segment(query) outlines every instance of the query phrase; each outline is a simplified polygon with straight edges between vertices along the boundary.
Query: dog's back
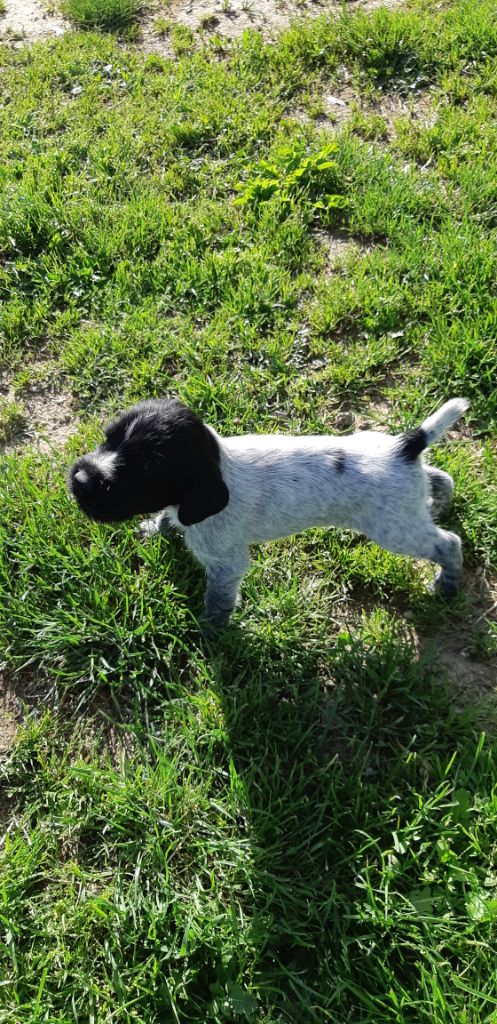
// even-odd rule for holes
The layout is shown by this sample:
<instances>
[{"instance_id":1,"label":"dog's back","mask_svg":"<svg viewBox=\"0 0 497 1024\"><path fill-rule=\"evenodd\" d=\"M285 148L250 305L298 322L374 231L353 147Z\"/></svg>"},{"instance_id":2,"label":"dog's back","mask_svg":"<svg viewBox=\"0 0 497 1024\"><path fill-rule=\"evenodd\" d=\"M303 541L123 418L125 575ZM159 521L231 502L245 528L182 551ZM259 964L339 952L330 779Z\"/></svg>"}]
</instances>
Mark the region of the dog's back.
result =
<instances>
[{"instance_id":1,"label":"dog's back","mask_svg":"<svg viewBox=\"0 0 497 1024\"><path fill-rule=\"evenodd\" d=\"M210 543L214 542L217 529L224 546L230 538L234 544L242 536L250 543L258 543L301 532L309 528L337 526L350 528L370 535L375 522L387 509L392 510L405 502L427 501L427 485L422 483L423 467L405 464L396 453L398 438L373 431L342 437L323 435L292 436L286 435L247 435L223 438L221 442L221 471L230 493L229 505L216 517L190 529L191 540L209 535Z\"/></svg>"}]
</instances>

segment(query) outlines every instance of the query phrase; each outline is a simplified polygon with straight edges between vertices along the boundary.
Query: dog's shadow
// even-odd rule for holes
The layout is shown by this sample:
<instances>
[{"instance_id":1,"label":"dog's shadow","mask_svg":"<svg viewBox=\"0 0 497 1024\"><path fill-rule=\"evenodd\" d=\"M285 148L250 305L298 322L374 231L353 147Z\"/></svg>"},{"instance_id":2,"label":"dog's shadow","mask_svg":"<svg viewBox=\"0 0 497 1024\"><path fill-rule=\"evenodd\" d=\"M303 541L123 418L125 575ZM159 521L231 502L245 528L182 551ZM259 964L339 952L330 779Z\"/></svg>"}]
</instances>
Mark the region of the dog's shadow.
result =
<instances>
[{"instance_id":1,"label":"dog's shadow","mask_svg":"<svg viewBox=\"0 0 497 1024\"><path fill-rule=\"evenodd\" d=\"M242 797L243 815L251 847L253 943L259 971L280 992L279 978L290 972L298 989L290 1019L303 1019L304 992L316 989L321 1010L332 1005L333 964L339 960L346 972L351 959L350 983L369 987L371 943L379 942L392 970L399 968L386 931L378 937L374 922L374 897L365 893L381 877L393 834L415 809L415 792L437 787L439 776L455 751L475 751L475 720L455 703L432 653L420 655L405 629L384 613L366 618L355 636L346 631L327 642L303 644L299 627L281 642L270 629L252 635L234 623L221 646L208 642L207 653L223 709L231 757ZM414 861L401 876L405 901L422 886Z\"/></svg>"}]
</instances>

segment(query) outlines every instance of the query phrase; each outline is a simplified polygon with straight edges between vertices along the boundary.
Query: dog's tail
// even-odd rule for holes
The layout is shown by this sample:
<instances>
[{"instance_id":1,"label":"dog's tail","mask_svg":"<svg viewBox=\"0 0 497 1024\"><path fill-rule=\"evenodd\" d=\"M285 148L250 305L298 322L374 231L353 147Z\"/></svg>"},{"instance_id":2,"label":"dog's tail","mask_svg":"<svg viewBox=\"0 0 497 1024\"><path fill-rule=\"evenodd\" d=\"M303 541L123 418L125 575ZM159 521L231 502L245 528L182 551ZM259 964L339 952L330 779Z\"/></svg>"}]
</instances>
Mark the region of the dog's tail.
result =
<instances>
[{"instance_id":1,"label":"dog's tail","mask_svg":"<svg viewBox=\"0 0 497 1024\"><path fill-rule=\"evenodd\" d=\"M437 412L430 416L417 428L409 430L400 436L397 452L406 462L414 462L428 446L442 437L447 430L462 416L469 406L469 402L462 398L455 398L445 403Z\"/></svg>"}]
</instances>

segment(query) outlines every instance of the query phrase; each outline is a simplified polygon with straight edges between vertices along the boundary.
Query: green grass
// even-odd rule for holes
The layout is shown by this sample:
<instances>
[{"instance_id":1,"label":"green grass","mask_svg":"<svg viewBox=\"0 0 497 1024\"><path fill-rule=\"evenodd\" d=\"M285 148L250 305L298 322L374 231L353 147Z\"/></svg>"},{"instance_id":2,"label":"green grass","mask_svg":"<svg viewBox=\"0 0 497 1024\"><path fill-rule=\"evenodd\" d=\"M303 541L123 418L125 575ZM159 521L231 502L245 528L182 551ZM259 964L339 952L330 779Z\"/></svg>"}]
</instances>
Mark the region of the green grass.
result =
<instances>
[{"instance_id":1,"label":"green grass","mask_svg":"<svg viewBox=\"0 0 497 1024\"><path fill-rule=\"evenodd\" d=\"M82 28L121 29L134 23L143 6L140 0L61 0L61 10L75 25Z\"/></svg>"},{"instance_id":2,"label":"green grass","mask_svg":"<svg viewBox=\"0 0 497 1024\"><path fill-rule=\"evenodd\" d=\"M160 37L164 37L169 34L173 25L172 21L168 19L161 15L154 18L153 29L156 35Z\"/></svg>"},{"instance_id":3,"label":"green grass","mask_svg":"<svg viewBox=\"0 0 497 1024\"><path fill-rule=\"evenodd\" d=\"M7 399L0 395L0 443L5 444L12 440L12 439L18 431L24 420L24 410L22 404L15 400Z\"/></svg>"},{"instance_id":4,"label":"green grass","mask_svg":"<svg viewBox=\"0 0 497 1024\"><path fill-rule=\"evenodd\" d=\"M252 32L233 45L214 39L195 51L191 38L175 32L176 61L144 56L101 33L71 34L32 49L4 48L0 86L0 368L19 395L48 365L52 385L72 391L79 410L78 432L59 455L19 449L0 464L0 667L24 697L29 714L13 749L0 765L0 820L7 830L0 861L0 1020L24 1024L163 1024L246 1022L261 1024L491 1024L496 1021L497 827L494 694L458 687L445 677L444 647L478 658L492 680L497 634L491 614L497 549L496 388L497 29L493 3L459 3L298 23L271 46ZM414 424L449 396L471 398L470 431L436 447L431 458L454 475L457 495L448 522L463 536L468 585L451 609L425 591L432 572L344 532L313 532L259 549L244 587L244 601L227 631L206 640L198 626L204 579L178 539L143 545L132 526L106 527L84 520L66 494L65 467L98 439L104 419L136 398L173 392L222 430L328 430L343 406L367 415L372 401L385 401L391 429ZM367 116L338 133L318 119L320 95L337 90L343 66L364 96L385 88L411 94L429 84L439 116L431 127L405 118L390 145L372 141ZM336 228L358 242L334 273L329 273L323 234ZM10 422L11 407L0 410L0 431Z\"/></svg>"}]
</instances>

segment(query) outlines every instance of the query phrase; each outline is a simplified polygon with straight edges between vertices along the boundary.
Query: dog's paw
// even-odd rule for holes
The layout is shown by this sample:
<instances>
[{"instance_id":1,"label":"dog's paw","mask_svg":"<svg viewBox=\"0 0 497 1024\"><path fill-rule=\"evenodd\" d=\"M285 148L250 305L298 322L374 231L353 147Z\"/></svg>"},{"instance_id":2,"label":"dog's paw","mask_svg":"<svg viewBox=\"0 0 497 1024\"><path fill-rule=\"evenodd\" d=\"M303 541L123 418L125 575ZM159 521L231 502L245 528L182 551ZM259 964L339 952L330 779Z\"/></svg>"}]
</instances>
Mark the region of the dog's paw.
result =
<instances>
[{"instance_id":1,"label":"dog's paw","mask_svg":"<svg viewBox=\"0 0 497 1024\"><path fill-rule=\"evenodd\" d=\"M448 577L442 570L436 576L432 583L428 585L428 590L433 594L440 596L445 600L450 601L456 598L460 590L461 584L461 580L452 577Z\"/></svg>"},{"instance_id":2,"label":"dog's paw","mask_svg":"<svg viewBox=\"0 0 497 1024\"><path fill-rule=\"evenodd\" d=\"M143 540L147 540L158 535L160 531L157 526L155 519L148 519L140 522L139 527L139 531L140 535Z\"/></svg>"},{"instance_id":3,"label":"dog's paw","mask_svg":"<svg viewBox=\"0 0 497 1024\"><path fill-rule=\"evenodd\" d=\"M229 625L231 616L231 610L226 612L222 611L215 612L205 610L199 617L199 625L203 634L207 636L212 636L217 634Z\"/></svg>"}]
</instances>

